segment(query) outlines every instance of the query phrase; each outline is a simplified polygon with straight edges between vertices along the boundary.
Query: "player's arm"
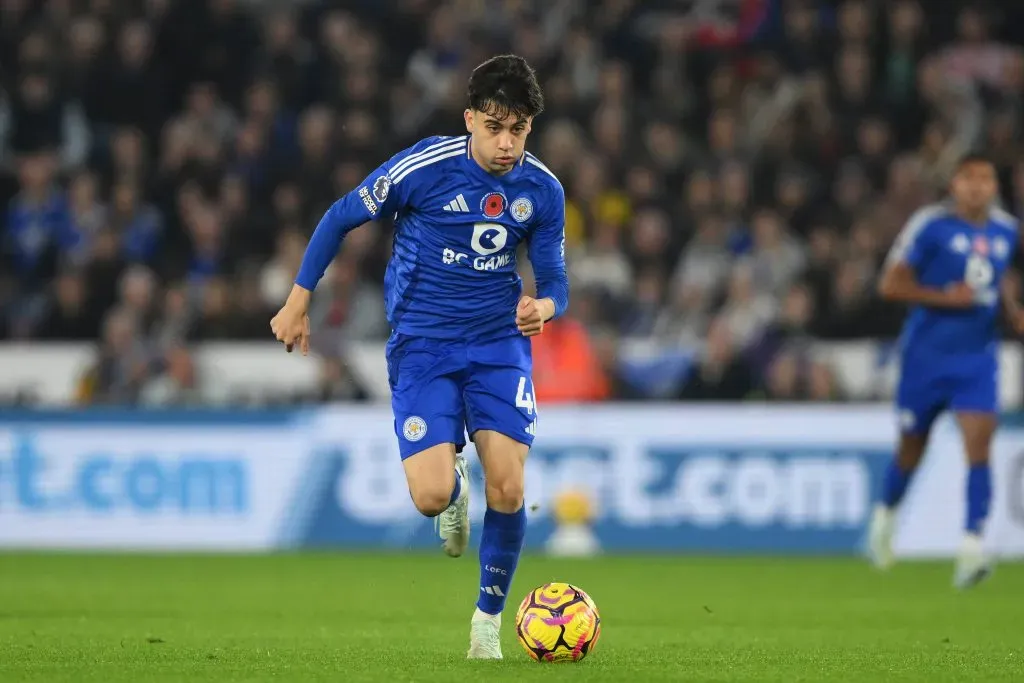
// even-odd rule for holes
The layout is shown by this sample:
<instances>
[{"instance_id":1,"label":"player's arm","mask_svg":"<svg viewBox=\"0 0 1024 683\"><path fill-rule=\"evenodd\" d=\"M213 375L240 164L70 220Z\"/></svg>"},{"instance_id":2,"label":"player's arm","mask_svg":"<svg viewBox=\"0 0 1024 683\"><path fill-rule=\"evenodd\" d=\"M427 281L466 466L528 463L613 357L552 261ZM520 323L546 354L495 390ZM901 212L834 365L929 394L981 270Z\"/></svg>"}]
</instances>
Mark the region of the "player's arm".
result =
<instances>
[{"instance_id":1,"label":"player's arm","mask_svg":"<svg viewBox=\"0 0 1024 683\"><path fill-rule=\"evenodd\" d=\"M533 268L537 291L537 299L523 296L517 309L517 326L525 336L533 336L542 332L544 323L562 315L568 307L569 295L569 285L564 254L565 241L564 236L565 213L563 189L559 185L548 201L547 211L541 216L529 239L528 256Z\"/></svg>"},{"instance_id":2,"label":"player's arm","mask_svg":"<svg viewBox=\"0 0 1024 683\"><path fill-rule=\"evenodd\" d=\"M1024 306L1020 304L1021 282L1020 275L1016 270L1008 269L1005 273L1000 284L1000 296L1005 319L1017 335L1024 335Z\"/></svg>"},{"instance_id":3,"label":"player's arm","mask_svg":"<svg viewBox=\"0 0 1024 683\"><path fill-rule=\"evenodd\" d=\"M304 355L308 354L309 334L308 311L312 293L335 257L345 236L354 229L367 222L399 210L404 202L401 193L392 187L388 167L400 157L396 157L372 173L356 188L335 202L322 216L308 244L292 289L284 305L270 323L277 340L283 342L289 352L298 344Z\"/></svg>"},{"instance_id":4,"label":"player's arm","mask_svg":"<svg viewBox=\"0 0 1024 683\"><path fill-rule=\"evenodd\" d=\"M893 302L939 308L968 308L974 304L974 291L964 281L958 281L943 289L921 285L916 274L929 257L933 246L931 242L932 237L927 217L922 211L910 219L901 232L889 255L877 288L882 299Z\"/></svg>"},{"instance_id":5,"label":"player's arm","mask_svg":"<svg viewBox=\"0 0 1024 683\"><path fill-rule=\"evenodd\" d=\"M884 300L912 305L920 305L939 308L967 308L974 304L975 293L964 281L958 281L943 289L924 286L918 282L914 269L907 262L897 261L887 264L879 283L878 292Z\"/></svg>"}]
</instances>

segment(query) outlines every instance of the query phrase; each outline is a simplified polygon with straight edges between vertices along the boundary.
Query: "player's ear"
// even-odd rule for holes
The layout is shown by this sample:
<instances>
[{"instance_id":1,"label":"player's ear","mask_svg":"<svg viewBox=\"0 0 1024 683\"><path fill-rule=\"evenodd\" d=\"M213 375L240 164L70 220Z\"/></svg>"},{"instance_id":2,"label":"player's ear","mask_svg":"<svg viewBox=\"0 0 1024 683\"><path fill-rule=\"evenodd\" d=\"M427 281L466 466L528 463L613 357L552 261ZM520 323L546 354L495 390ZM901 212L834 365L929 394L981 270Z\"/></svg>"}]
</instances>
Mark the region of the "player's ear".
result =
<instances>
[{"instance_id":1,"label":"player's ear","mask_svg":"<svg viewBox=\"0 0 1024 683\"><path fill-rule=\"evenodd\" d=\"M464 112L464 118L467 132L472 133L473 131L474 115L471 109L467 108Z\"/></svg>"}]
</instances>

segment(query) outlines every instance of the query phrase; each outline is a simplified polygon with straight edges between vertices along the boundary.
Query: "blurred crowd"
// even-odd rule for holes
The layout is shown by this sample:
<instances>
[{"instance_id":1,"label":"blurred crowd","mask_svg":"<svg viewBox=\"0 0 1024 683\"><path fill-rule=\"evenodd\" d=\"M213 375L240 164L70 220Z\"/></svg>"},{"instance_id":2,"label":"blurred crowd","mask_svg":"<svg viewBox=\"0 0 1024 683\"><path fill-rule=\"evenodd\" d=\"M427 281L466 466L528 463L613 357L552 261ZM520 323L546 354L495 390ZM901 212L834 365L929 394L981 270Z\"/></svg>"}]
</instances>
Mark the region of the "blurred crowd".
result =
<instances>
[{"instance_id":1,"label":"blurred crowd","mask_svg":"<svg viewBox=\"0 0 1024 683\"><path fill-rule=\"evenodd\" d=\"M566 190L567 252L573 286L571 312L537 340L536 381L540 400L623 398L841 400L845 393L834 372L814 355L815 341L894 337L903 312L880 303L872 292L880 264L900 227L916 208L939 197L960 154L986 149L998 163L1006 208L1017 214L1024 204L1021 97L1024 91L1024 5L922 0L357 0L275 4L234 0L8 0L0 6L0 227L0 338L23 340L98 340L97 360L81 384L81 401L160 404L206 399L189 350L202 341L269 340L268 320L288 292L307 239L323 211L385 158L427 134L461 134L466 78L472 67L495 53L515 51L535 65L545 89L548 109L536 123L528 146L559 176ZM345 363L346 344L387 338L380 285L390 246L389 224L367 224L350 235L315 298L311 319L323 380L304 400L365 398L367 393Z\"/></svg>"}]
</instances>

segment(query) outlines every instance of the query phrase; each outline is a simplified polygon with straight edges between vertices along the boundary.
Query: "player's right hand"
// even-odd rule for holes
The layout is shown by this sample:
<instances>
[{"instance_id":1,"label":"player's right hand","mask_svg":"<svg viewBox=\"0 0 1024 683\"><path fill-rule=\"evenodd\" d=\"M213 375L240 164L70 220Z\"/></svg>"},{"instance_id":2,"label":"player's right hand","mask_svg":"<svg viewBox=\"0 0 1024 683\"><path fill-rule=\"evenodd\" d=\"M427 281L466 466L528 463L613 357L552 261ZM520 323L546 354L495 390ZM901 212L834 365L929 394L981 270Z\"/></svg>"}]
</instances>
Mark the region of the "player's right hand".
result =
<instances>
[{"instance_id":1,"label":"player's right hand","mask_svg":"<svg viewBox=\"0 0 1024 683\"><path fill-rule=\"evenodd\" d=\"M946 297L948 302L951 307L960 308L969 308L975 304L976 293L966 282L957 282L950 285L945 291Z\"/></svg>"},{"instance_id":2,"label":"player's right hand","mask_svg":"<svg viewBox=\"0 0 1024 683\"><path fill-rule=\"evenodd\" d=\"M297 344L304 356L308 355L309 349L310 328L309 319L304 307L299 306L291 302L287 302L272 319L270 325L276 339L284 344L287 352L291 353Z\"/></svg>"}]
</instances>

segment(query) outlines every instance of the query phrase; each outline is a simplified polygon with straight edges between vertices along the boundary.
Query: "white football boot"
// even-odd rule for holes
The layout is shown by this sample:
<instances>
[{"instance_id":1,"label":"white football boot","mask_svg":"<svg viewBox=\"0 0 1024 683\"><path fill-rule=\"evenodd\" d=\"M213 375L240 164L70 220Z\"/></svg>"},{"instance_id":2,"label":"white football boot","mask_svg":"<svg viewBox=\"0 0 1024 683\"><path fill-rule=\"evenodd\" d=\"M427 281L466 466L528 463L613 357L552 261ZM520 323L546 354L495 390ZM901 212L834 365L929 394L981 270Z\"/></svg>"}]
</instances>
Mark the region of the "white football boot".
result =
<instances>
[{"instance_id":1,"label":"white football boot","mask_svg":"<svg viewBox=\"0 0 1024 683\"><path fill-rule=\"evenodd\" d=\"M471 621L470 645L467 655L467 659L502 659L500 636L501 615L491 615L484 613L477 609Z\"/></svg>"},{"instance_id":2,"label":"white football boot","mask_svg":"<svg viewBox=\"0 0 1024 683\"><path fill-rule=\"evenodd\" d=\"M867 544L867 553L872 564L877 568L883 570L890 568L894 562L894 555L892 547L895 532L896 516L895 511L879 503L875 508L873 512L868 533Z\"/></svg>"},{"instance_id":3,"label":"white football boot","mask_svg":"<svg viewBox=\"0 0 1024 683\"><path fill-rule=\"evenodd\" d=\"M983 547L982 537L978 534L972 533L966 533L957 559L954 577L954 586L961 590L971 588L989 577L993 571L993 565L991 560L986 554Z\"/></svg>"},{"instance_id":4,"label":"white football boot","mask_svg":"<svg viewBox=\"0 0 1024 683\"><path fill-rule=\"evenodd\" d=\"M458 557L462 555L468 546L470 534L469 505L469 491L468 464L465 456L460 455L456 457L455 467L463 480L459 497L443 512L436 519L444 552L451 557Z\"/></svg>"}]
</instances>

